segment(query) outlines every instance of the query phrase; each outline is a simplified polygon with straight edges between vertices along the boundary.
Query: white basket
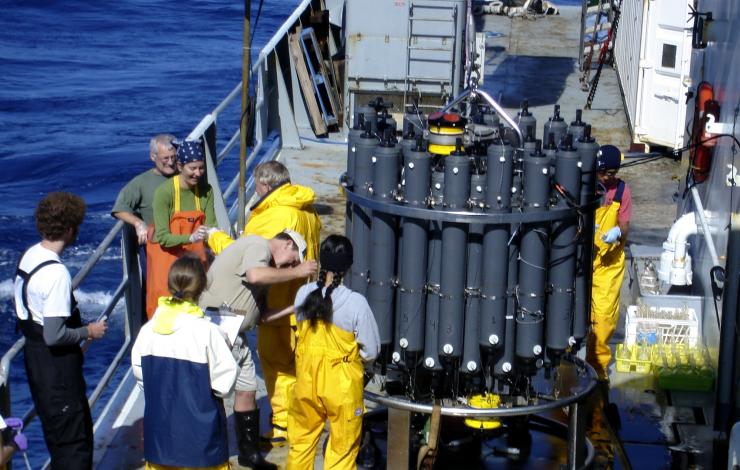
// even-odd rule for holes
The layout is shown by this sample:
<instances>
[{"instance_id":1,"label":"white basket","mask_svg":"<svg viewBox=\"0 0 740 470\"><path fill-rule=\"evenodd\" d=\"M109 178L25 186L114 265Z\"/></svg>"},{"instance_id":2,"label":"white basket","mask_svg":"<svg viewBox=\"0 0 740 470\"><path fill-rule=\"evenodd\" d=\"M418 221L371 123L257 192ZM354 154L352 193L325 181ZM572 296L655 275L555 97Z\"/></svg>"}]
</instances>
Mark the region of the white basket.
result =
<instances>
[{"instance_id":1,"label":"white basket","mask_svg":"<svg viewBox=\"0 0 740 470\"><path fill-rule=\"evenodd\" d=\"M694 308L687 308L640 306L632 305L627 308L627 316L625 326L625 345L631 345L640 342L651 333L650 338L655 338L663 344L687 344L691 346L696 346L699 339L699 329L697 316Z\"/></svg>"}]
</instances>

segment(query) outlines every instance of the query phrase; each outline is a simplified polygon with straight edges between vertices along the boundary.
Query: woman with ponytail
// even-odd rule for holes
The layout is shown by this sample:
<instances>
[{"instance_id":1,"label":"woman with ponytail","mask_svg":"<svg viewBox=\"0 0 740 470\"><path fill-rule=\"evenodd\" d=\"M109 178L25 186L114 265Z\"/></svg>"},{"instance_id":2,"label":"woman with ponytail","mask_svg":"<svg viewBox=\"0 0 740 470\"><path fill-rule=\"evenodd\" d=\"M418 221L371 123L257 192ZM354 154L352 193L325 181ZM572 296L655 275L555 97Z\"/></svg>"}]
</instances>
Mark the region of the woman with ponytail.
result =
<instances>
[{"instance_id":1,"label":"woman with ponytail","mask_svg":"<svg viewBox=\"0 0 740 470\"><path fill-rule=\"evenodd\" d=\"M193 255L184 255L173 263L168 274L168 288L172 296L160 298L153 318L142 327L132 349L132 369L138 383L144 390L145 403L144 418L144 454L147 469L200 468L223 470L230 469L226 421L222 399L234 389L238 368L230 349L217 326L206 319L197 302L206 285L206 274L200 259Z\"/></svg>"},{"instance_id":2,"label":"woman with ponytail","mask_svg":"<svg viewBox=\"0 0 740 470\"><path fill-rule=\"evenodd\" d=\"M366 300L362 295L343 286L341 280L352 264L353 254L351 242L342 235L330 235L321 244L319 253L320 271L318 282L305 285L298 291L294 302L298 324L298 341L296 349L296 382L289 407L288 441L290 446L287 469L312 469L317 445L326 420L330 422L330 435L324 459L324 469L356 469L355 460L359 451L363 412L364 364L372 362L379 353L380 343L377 324Z\"/></svg>"}]
</instances>

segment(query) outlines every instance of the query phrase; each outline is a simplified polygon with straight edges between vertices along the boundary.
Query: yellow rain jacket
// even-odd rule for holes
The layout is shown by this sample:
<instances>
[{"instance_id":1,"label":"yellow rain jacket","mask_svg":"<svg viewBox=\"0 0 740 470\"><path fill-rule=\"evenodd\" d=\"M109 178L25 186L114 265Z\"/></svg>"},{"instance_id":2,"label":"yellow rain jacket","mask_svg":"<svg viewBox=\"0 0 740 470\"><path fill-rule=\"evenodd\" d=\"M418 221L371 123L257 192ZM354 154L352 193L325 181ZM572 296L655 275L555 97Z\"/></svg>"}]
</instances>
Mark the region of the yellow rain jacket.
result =
<instances>
[{"instance_id":1,"label":"yellow rain jacket","mask_svg":"<svg viewBox=\"0 0 740 470\"><path fill-rule=\"evenodd\" d=\"M615 196L611 204L598 208L595 214L595 223L597 227L594 238L594 254L593 269L591 315L592 328L589 334L587 349L587 361L594 367L600 379L608 379L608 367L612 354L609 345L609 341L616 328L619 315L620 293L625 267L624 247L625 243L623 239L611 244L605 242L601 239L610 229L618 225L618 216L625 184L620 179Z\"/></svg>"},{"instance_id":2,"label":"yellow rain jacket","mask_svg":"<svg viewBox=\"0 0 740 470\"><path fill-rule=\"evenodd\" d=\"M304 186L287 183L272 190L253 206L243 235L255 234L266 238L271 238L284 229L291 229L302 235L307 242L306 259L315 261L318 257L321 223L314 208L315 194L312 189ZM260 325L258 329L258 350L273 416L272 421L273 425L283 429L287 428L289 392L295 382L295 316L291 316L268 324ZM293 304L297 291L306 280L296 280L271 286L268 292L268 309L281 309ZM209 237L209 245L215 253L219 253L234 241L222 232L216 232Z\"/></svg>"},{"instance_id":3,"label":"yellow rain jacket","mask_svg":"<svg viewBox=\"0 0 740 470\"><path fill-rule=\"evenodd\" d=\"M299 325L298 345L296 351L296 362L299 377L293 390L289 415L288 438L290 446L287 464L287 470L299 470L312 469L317 446L327 418L330 425L330 435L324 459L324 468L338 470L356 470L355 460L359 451L364 408L363 403L363 364L354 334L318 319L313 327L309 321L302 321Z\"/></svg>"}]
</instances>

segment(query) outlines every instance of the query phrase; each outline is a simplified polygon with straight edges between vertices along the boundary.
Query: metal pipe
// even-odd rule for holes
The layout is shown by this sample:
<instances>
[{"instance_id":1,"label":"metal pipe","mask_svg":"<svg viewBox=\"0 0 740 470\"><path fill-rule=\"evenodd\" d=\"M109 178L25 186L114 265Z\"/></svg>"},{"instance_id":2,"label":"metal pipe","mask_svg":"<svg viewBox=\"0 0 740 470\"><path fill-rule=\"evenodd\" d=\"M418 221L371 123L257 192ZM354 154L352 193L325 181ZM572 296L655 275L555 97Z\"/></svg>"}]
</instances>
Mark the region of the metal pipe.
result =
<instances>
[{"instance_id":1,"label":"metal pipe","mask_svg":"<svg viewBox=\"0 0 740 470\"><path fill-rule=\"evenodd\" d=\"M130 343L130 338L126 338L123 344L107 369L105 373L98 382L96 387L88 399L89 406L92 408L100 397L112 378L114 373L128 352L128 347Z\"/></svg>"},{"instance_id":2,"label":"metal pipe","mask_svg":"<svg viewBox=\"0 0 740 470\"><path fill-rule=\"evenodd\" d=\"M519 138L519 142L523 142L523 135L518 125L494 99L486 92L478 88L470 89L471 88L466 88L443 108L441 112L446 112L454 106L462 101L469 96L474 97L478 95L482 96L496 111L500 117L504 119L517 134Z\"/></svg>"},{"instance_id":3,"label":"metal pipe","mask_svg":"<svg viewBox=\"0 0 740 470\"><path fill-rule=\"evenodd\" d=\"M236 175L232 180L227 188L223 193L223 197L226 201L231 195L231 194L235 189L239 181L239 175ZM249 166L253 161L255 157L261 150L264 142L259 142L253 149L247 161Z\"/></svg>"},{"instance_id":4,"label":"metal pipe","mask_svg":"<svg viewBox=\"0 0 740 470\"><path fill-rule=\"evenodd\" d=\"M578 213L573 209L555 209L543 212L523 212L502 213L486 212L482 213L466 211L447 210L443 211L392 203L372 199L349 190L345 193L350 202L363 208L398 216L441 222L448 222L474 224L520 224L552 221L578 217ZM581 210L593 209L599 201L591 201L581 206Z\"/></svg>"},{"instance_id":5,"label":"metal pipe","mask_svg":"<svg viewBox=\"0 0 740 470\"><path fill-rule=\"evenodd\" d=\"M285 20L281 26L261 50L259 54L259 57L252 69L253 74L256 70L256 69L262 62L267 60L267 55L274 50L282 39L287 36L288 31L292 28L293 24L299 21L300 18L313 0L303 0L300 5L295 8L290 16Z\"/></svg>"},{"instance_id":6,"label":"metal pipe","mask_svg":"<svg viewBox=\"0 0 740 470\"><path fill-rule=\"evenodd\" d=\"M475 93L481 96L495 109L499 116L505 120L509 125L517 134L519 138L519 143L524 141L522 133L519 127L512 117L508 115L504 109L486 92L480 89L476 89Z\"/></svg>"},{"instance_id":7,"label":"metal pipe","mask_svg":"<svg viewBox=\"0 0 740 470\"><path fill-rule=\"evenodd\" d=\"M240 94L242 88L242 84L240 81L232 90L213 110L211 114L216 116L222 112L236 97Z\"/></svg>"},{"instance_id":8,"label":"metal pipe","mask_svg":"<svg viewBox=\"0 0 740 470\"><path fill-rule=\"evenodd\" d=\"M695 205L696 209L695 211L698 215L707 247L714 266L719 266L720 264L716 249L706 217L702 203L696 186L692 186L691 191L692 199Z\"/></svg>"},{"instance_id":9,"label":"metal pipe","mask_svg":"<svg viewBox=\"0 0 740 470\"><path fill-rule=\"evenodd\" d=\"M714 430L722 441L727 442L736 410L736 390L738 377L736 368L737 352L737 325L740 314L740 303L738 293L740 289L740 231L737 226L736 217L733 217L729 233L725 271L726 279L724 285L720 334L714 421Z\"/></svg>"},{"instance_id":10,"label":"metal pipe","mask_svg":"<svg viewBox=\"0 0 740 470\"><path fill-rule=\"evenodd\" d=\"M119 220L108 233L98 246L85 264L75 276L72 281L72 290L76 289L84 279L104 253L123 226L125 222Z\"/></svg>"},{"instance_id":11,"label":"metal pipe","mask_svg":"<svg viewBox=\"0 0 740 470\"><path fill-rule=\"evenodd\" d=\"M125 289L128 285L128 277L124 276L123 280L119 285L114 294L111 300L103 311L96 320L96 322L107 320L110 314L123 296ZM83 354L87 351L92 343L92 340L86 338L83 342L81 347Z\"/></svg>"},{"instance_id":12,"label":"metal pipe","mask_svg":"<svg viewBox=\"0 0 740 470\"><path fill-rule=\"evenodd\" d=\"M585 432L583 410L584 407L577 401L569 404L568 424L567 429L568 435L567 444L568 464L567 468L570 470L575 470L581 467L584 462L584 453L583 453L585 437ZM601 411L595 410L596 414Z\"/></svg>"},{"instance_id":13,"label":"metal pipe","mask_svg":"<svg viewBox=\"0 0 740 470\"><path fill-rule=\"evenodd\" d=\"M469 418L488 418L532 415L542 413L547 411L561 408L580 401L591 393L596 385L596 375L592 368L576 357L567 358L586 372L585 377L578 377L584 385L572 388L578 391L572 395L563 397L538 397L546 403L509 408L494 408L486 409L480 408L443 406L440 413L444 416L449 416ZM417 402L400 396L381 395L365 390L364 395L365 399L392 408L418 413L431 414L434 405Z\"/></svg>"},{"instance_id":14,"label":"metal pipe","mask_svg":"<svg viewBox=\"0 0 740 470\"><path fill-rule=\"evenodd\" d=\"M220 165L229 152L230 152L237 142L239 138L240 134L240 130L236 130L222 150L218 153L216 163Z\"/></svg>"},{"instance_id":15,"label":"metal pipe","mask_svg":"<svg viewBox=\"0 0 740 470\"><path fill-rule=\"evenodd\" d=\"M186 138L186 140L195 140L200 138L211 125L215 123L215 117L211 112L203 117L196 127L190 132Z\"/></svg>"},{"instance_id":16,"label":"metal pipe","mask_svg":"<svg viewBox=\"0 0 740 470\"><path fill-rule=\"evenodd\" d=\"M242 58L242 84L244 84L241 89L241 108L239 124L240 136L239 169L239 183L237 195L237 204L238 206L236 231L238 235L244 230L246 215L246 197L245 193L246 179L246 158L248 142L246 142L247 130L247 124L253 117L246 114L250 111L250 100L249 93L251 52L250 47L250 30L251 0L244 0L243 25Z\"/></svg>"}]
</instances>

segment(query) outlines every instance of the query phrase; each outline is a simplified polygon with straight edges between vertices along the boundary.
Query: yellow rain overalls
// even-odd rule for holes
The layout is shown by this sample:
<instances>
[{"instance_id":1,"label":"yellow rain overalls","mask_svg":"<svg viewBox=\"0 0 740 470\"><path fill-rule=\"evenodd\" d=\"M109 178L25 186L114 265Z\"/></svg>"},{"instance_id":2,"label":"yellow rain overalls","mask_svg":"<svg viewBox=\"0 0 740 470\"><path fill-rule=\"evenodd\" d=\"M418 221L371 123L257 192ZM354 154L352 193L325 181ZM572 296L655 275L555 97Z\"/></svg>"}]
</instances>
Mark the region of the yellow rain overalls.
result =
<instances>
[{"instance_id":1,"label":"yellow rain overalls","mask_svg":"<svg viewBox=\"0 0 740 470\"><path fill-rule=\"evenodd\" d=\"M268 239L285 229L291 229L302 235L307 243L306 260L317 260L320 238L321 222L314 208L315 194L310 187L288 183L273 189L252 207L243 235L258 235ZM288 425L288 411L290 390L295 382L295 364L294 353L296 345L295 333L296 325L295 316L291 315L278 321L260 325L257 334L257 347L272 411L272 425L280 427L273 430L273 437L285 436L284 430ZM278 310L293 304L298 289L306 282L303 278L270 286L268 293L267 308ZM208 244L215 253L219 253L233 241L228 235L218 232L209 237Z\"/></svg>"},{"instance_id":2,"label":"yellow rain overalls","mask_svg":"<svg viewBox=\"0 0 740 470\"><path fill-rule=\"evenodd\" d=\"M354 334L318 319L313 327L308 320L300 322L296 352L297 379L294 386L289 407L288 430L289 453L287 463L287 470L312 470L317 446L327 418L330 425L330 435L324 458L324 469L356 469L355 459L359 453L362 422L364 412L363 399L363 364Z\"/></svg>"},{"instance_id":3,"label":"yellow rain overalls","mask_svg":"<svg viewBox=\"0 0 740 470\"><path fill-rule=\"evenodd\" d=\"M620 292L625 268L624 239L611 244L605 242L601 239L607 231L618 225L618 214L625 185L623 181L619 180L615 196L611 204L598 208L595 213L595 223L597 227L594 238L594 252L591 309L591 319L592 327L589 335L587 347L587 361L596 371L600 379L608 379L608 367L612 354L609 344L610 339L616 328L619 314L620 298Z\"/></svg>"}]
</instances>

